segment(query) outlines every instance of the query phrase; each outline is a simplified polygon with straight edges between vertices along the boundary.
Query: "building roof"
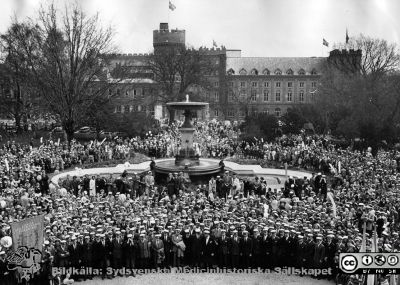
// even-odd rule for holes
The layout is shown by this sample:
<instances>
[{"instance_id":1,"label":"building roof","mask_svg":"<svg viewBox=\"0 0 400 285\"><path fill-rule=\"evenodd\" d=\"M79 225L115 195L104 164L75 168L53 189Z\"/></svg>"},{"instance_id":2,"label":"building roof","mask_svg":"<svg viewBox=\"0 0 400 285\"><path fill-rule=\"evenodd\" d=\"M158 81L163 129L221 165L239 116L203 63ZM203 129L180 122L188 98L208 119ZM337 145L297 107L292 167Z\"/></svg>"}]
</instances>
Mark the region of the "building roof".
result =
<instances>
[{"instance_id":1,"label":"building roof","mask_svg":"<svg viewBox=\"0 0 400 285\"><path fill-rule=\"evenodd\" d=\"M321 71L323 62L326 62L327 57L232 57L227 59L226 69L228 72L231 68L233 70L235 75L239 75L241 70L245 70L248 75L253 74L250 72L254 69L257 70L258 74L262 75L265 70L269 71L271 75L275 74L275 70L280 70L282 74L287 74L288 70L292 70L293 74L299 74L299 70L304 70L306 74L310 74L315 69L318 75Z\"/></svg>"}]
</instances>

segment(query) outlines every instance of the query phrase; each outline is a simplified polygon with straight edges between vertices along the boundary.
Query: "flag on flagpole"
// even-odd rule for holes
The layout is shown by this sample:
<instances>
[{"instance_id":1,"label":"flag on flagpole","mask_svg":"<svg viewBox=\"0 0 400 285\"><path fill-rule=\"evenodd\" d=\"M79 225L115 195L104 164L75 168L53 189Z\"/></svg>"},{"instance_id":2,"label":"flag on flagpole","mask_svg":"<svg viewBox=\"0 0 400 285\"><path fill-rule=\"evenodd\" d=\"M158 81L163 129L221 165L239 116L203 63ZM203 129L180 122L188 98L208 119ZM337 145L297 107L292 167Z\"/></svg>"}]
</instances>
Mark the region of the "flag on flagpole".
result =
<instances>
[{"instance_id":1,"label":"flag on flagpole","mask_svg":"<svg viewBox=\"0 0 400 285\"><path fill-rule=\"evenodd\" d=\"M323 40L323 45L329 47L329 43L324 39Z\"/></svg>"},{"instance_id":2,"label":"flag on flagpole","mask_svg":"<svg viewBox=\"0 0 400 285\"><path fill-rule=\"evenodd\" d=\"M217 47L217 42L216 44L215 40L213 40L213 46L216 47Z\"/></svg>"},{"instance_id":3,"label":"flag on flagpole","mask_svg":"<svg viewBox=\"0 0 400 285\"><path fill-rule=\"evenodd\" d=\"M169 8L172 12L173 11L177 8L176 7L170 0L169 3Z\"/></svg>"},{"instance_id":4,"label":"flag on flagpole","mask_svg":"<svg viewBox=\"0 0 400 285\"><path fill-rule=\"evenodd\" d=\"M346 29L346 44L348 44L349 40L348 31L347 27Z\"/></svg>"}]
</instances>

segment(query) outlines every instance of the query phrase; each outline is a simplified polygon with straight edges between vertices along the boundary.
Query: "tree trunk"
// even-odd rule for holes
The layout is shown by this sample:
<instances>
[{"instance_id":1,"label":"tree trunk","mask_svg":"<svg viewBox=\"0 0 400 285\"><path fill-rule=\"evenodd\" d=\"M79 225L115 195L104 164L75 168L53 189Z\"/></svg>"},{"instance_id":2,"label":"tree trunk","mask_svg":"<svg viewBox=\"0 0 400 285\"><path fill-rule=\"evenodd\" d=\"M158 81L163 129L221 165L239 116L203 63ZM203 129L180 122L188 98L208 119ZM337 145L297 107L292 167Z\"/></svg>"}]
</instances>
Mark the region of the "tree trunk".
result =
<instances>
[{"instance_id":1,"label":"tree trunk","mask_svg":"<svg viewBox=\"0 0 400 285\"><path fill-rule=\"evenodd\" d=\"M68 142L72 142L71 141L74 137L74 126L75 122L71 119L69 119L63 122L63 127L66 133Z\"/></svg>"}]
</instances>

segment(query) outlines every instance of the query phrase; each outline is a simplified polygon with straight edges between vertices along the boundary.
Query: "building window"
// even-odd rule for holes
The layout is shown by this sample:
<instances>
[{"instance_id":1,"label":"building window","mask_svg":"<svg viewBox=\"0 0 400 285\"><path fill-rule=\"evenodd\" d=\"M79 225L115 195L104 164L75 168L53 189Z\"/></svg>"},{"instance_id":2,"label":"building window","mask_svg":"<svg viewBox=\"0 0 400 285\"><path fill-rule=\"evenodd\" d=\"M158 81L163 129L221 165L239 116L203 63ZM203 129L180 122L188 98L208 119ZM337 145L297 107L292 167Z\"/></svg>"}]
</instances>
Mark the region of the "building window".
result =
<instances>
[{"instance_id":1,"label":"building window","mask_svg":"<svg viewBox=\"0 0 400 285\"><path fill-rule=\"evenodd\" d=\"M122 106L118 105L117 107L116 105L116 111L117 113L121 113L122 111Z\"/></svg>"},{"instance_id":2,"label":"building window","mask_svg":"<svg viewBox=\"0 0 400 285\"><path fill-rule=\"evenodd\" d=\"M252 69L251 72L252 75L258 75L258 70L254 69Z\"/></svg>"},{"instance_id":3,"label":"building window","mask_svg":"<svg viewBox=\"0 0 400 285\"><path fill-rule=\"evenodd\" d=\"M219 102L219 93L218 92L214 92L214 98L215 102Z\"/></svg>"},{"instance_id":4,"label":"building window","mask_svg":"<svg viewBox=\"0 0 400 285\"><path fill-rule=\"evenodd\" d=\"M276 91L275 101L279 101L277 102L281 101L281 94L279 90L277 93Z\"/></svg>"},{"instance_id":5,"label":"building window","mask_svg":"<svg viewBox=\"0 0 400 285\"><path fill-rule=\"evenodd\" d=\"M292 92L288 92L287 95L287 101L290 102L292 101Z\"/></svg>"},{"instance_id":6,"label":"building window","mask_svg":"<svg viewBox=\"0 0 400 285\"><path fill-rule=\"evenodd\" d=\"M269 75L270 73L271 72L267 69L264 69L263 71L263 75Z\"/></svg>"},{"instance_id":7,"label":"building window","mask_svg":"<svg viewBox=\"0 0 400 285\"><path fill-rule=\"evenodd\" d=\"M310 100L313 101L314 101L315 97L315 92L310 92Z\"/></svg>"},{"instance_id":8,"label":"building window","mask_svg":"<svg viewBox=\"0 0 400 285\"><path fill-rule=\"evenodd\" d=\"M229 87L233 87L234 86L234 82L232 81L229 82Z\"/></svg>"},{"instance_id":9,"label":"building window","mask_svg":"<svg viewBox=\"0 0 400 285\"><path fill-rule=\"evenodd\" d=\"M264 90L263 93L263 100L265 101L269 101L269 94L268 90Z\"/></svg>"},{"instance_id":10,"label":"building window","mask_svg":"<svg viewBox=\"0 0 400 285\"><path fill-rule=\"evenodd\" d=\"M251 90L251 100L252 102L256 102L257 100L257 94L256 90Z\"/></svg>"},{"instance_id":11,"label":"building window","mask_svg":"<svg viewBox=\"0 0 400 285\"><path fill-rule=\"evenodd\" d=\"M220 110L216 109L214 111L214 116L217 117L219 116L219 111Z\"/></svg>"},{"instance_id":12,"label":"building window","mask_svg":"<svg viewBox=\"0 0 400 285\"><path fill-rule=\"evenodd\" d=\"M219 63L219 58L216 58L215 60L215 64L218 65Z\"/></svg>"},{"instance_id":13,"label":"building window","mask_svg":"<svg viewBox=\"0 0 400 285\"><path fill-rule=\"evenodd\" d=\"M269 82L264 82L264 87L269 87Z\"/></svg>"},{"instance_id":14,"label":"building window","mask_svg":"<svg viewBox=\"0 0 400 285\"><path fill-rule=\"evenodd\" d=\"M242 110L239 111L239 116L241 117L245 117L245 112Z\"/></svg>"},{"instance_id":15,"label":"building window","mask_svg":"<svg viewBox=\"0 0 400 285\"><path fill-rule=\"evenodd\" d=\"M247 75L247 71L246 70L242 68L239 72L240 75Z\"/></svg>"},{"instance_id":16,"label":"building window","mask_svg":"<svg viewBox=\"0 0 400 285\"><path fill-rule=\"evenodd\" d=\"M246 87L246 82L242 81L241 83L240 81L240 87Z\"/></svg>"},{"instance_id":17,"label":"building window","mask_svg":"<svg viewBox=\"0 0 400 285\"><path fill-rule=\"evenodd\" d=\"M227 113L227 116L230 117L234 117L235 113L233 109L229 109Z\"/></svg>"},{"instance_id":18,"label":"building window","mask_svg":"<svg viewBox=\"0 0 400 285\"><path fill-rule=\"evenodd\" d=\"M299 100L300 102L304 102L304 91L300 91L299 96Z\"/></svg>"},{"instance_id":19,"label":"building window","mask_svg":"<svg viewBox=\"0 0 400 285\"><path fill-rule=\"evenodd\" d=\"M316 82L311 82L311 87L315 88L316 86Z\"/></svg>"},{"instance_id":20,"label":"building window","mask_svg":"<svg viewBox=\"0 0 400 285\"><path fill-rule=\"evenodd\" d=\"M118 87L116 91L117 95L120 95L120 91L121 91Z\"/></svg>"},{"instance_id":21,"label":"building window","mask_svg":"<svg viewBox=\"0 0 400 285\"><path fill-rule=\"evenodd\" d=\"M275 71L275 75L281 75L282 73L283 72L279 69L278 69L276 70Z\"/></svg>"},{"instance_id":22,"label":"building window","mask_svg":"<svg viewBox=\"0 0 400 285\"><path fill-rule=\"evenodd\" d=\"M277 87L281 87L281 82L276 82L275 86Z\"/></svg>"},{"instance_id":23,"label":"building window","mask_svg":"<svg viewBox=\"0 0 400 285\"><path fill-rule=\"evenodd\" d=\"M288 82L287 85L287 87L290 87L288 88L293 87L293 82Z\"/></svg>"},{"instance_id":24,"label":"building window","mask_svg":"<svg viewBox=\"0 0 400 285\"><path fill-rule=\"evenodd\" d=\"M300 69L298 72L299 75L305 75L305 73L304 69Z\"/></svg>"},{"instance_id":25,"label":"building window","mask_svg":"<svg viewBox=\"0 0 400 285\"><path fill-rule=\"evenodd\" d=\"M126 113L130 112L130 106L128 105L126 105L124 109L125 114Z\"/></svg>"},{"instance_id":26,"label":"building window","mask_svg":"<svg viewBox=\"0 0 400 285\"><path fill-rule=\"evenodd\" d=\"M316 75L317 73L316 69L313 69L311 72L312 75Z\"/></svg>"},{"instance_id":27,"label":"building window","mask_svg":"<svg viewBox=\"0 0 400 285\"><path fill-rule=\"evenodd\" d=\"M234 100L234 94L232 90L229 90L228 95L228 102L233 102Z\"/></svg>"},{"instance_id":28,"label":"building window","mask_svg":"<svg viewBox=\"0 0 400 285\"><path fill-rule=\"evenodd\" d=\"M218 82L214 82L214 87L218 88L219 86L219 82L217 81Z\"/></svg>"},{"instance_id":29,"label":"building window","mask_svg":"<svg viewBox=\"0 0 400 285\"><path fill-rule=\"evenodd\" d=\"M110 89L108 89L108 93L110 97L112 94L112 90Z\"/></svg>"},{"instance_id":30,"label":"building window","mask_svg":"<svg viewBox=\"0 0 400 285\"><path fill-rule=\"evenodd\" d=\"M264 108L263 113L269 115L269 109L265 109Z\"/></svg>"},{"instance_id":31,"label":"building window","mask_svg":"<svg viewBox=\"0 0 400 285\"><path fill-rule=\"evenodd\" d=\"M286 74L289 75L293 75L293 71L290 69L288 70L287 70Z\"/></svg>"},{"instance_id":32,"label":"building window","mask_svg":"<svg viewBox=\"0 0 400 285\"><path fill-rule=\"evenodd\" d=\"M276 108L275 111L275 115L278 117L282 116L281 115L281 109L280 108Z\"/></svg>"},{"instance_id":33,"label":"building window","mask_svg":"<svg viewBox=\"0 0 400 285\"><path fill-rule=\"evenodd\" d=\"M299 82L299 87L304 87L304 82Z\"/></svg>"},{"instance_id":34,"label":"building window","mask_svg":"<svg viewBox=\"0 0 400 285\"><path fill-rule=\"evenodd\" d=\"M235 72L232 68L228 70L227 73L229 75L234 75L235 73Z\"/></svg>"},{"instance_id":35,"label":"building window","mask_svg":"<svg viewBox=\"0 0 400 285\"><path fill-rule=\"evenodd\" d=\"M246 99L247 95L246 90L241 90L240 93L240 100L243 101Z\"/></svg>"},{"instance_id":36,"label":"building window","mask_svg":"<svg viewBox=\"0 0 400 285\"><path fill-rule=\"evenodd\" d=\"M257 87L257 82L252 82L252 87Z\"/></svg>"}]
</instances>

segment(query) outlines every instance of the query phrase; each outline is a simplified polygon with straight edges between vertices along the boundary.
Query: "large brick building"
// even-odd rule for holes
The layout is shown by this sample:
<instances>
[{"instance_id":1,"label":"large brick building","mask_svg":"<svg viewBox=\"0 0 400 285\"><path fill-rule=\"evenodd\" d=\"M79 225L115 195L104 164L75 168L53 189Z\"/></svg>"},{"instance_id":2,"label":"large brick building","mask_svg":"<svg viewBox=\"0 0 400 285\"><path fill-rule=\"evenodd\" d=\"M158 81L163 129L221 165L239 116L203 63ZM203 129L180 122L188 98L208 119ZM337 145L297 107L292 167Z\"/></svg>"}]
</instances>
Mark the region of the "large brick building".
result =
<instances>
[{"instance_id":1,"label":"large brick building","mask_svg":"<svg viewBox=\"0 0 400 285\"><path fill-rule=\"evenodd\" d=\"M209 103L209 108L200 116L212 119L229 120L243 120L248 113L264 112L279 116L286 112L288 108L295 105L311 103L316 93L323 67L328 58L324 57L241 57L241 50L233 50L222 48L200 48L201 52L211 60L214 69L206 76L209 83L206 90L201 90L203 99ZM115 99L115 112L147 112L152 114L157 118L166 117L168 112L162 103L146 104L145 96L156 96L162 91L148 64L148 54L126 54L124 55L111 55L111 74L120 68L130 69L130 79L124 80L120 83L121 87L116 90L122 95ZM185 46L185 30L170 30L167 23L161 23L159 30L153 30L153 41L154 53L160 52L166 49ZM331 51L331 56L347 56L347 51L336 51Z\"/></svg>"}]
</instances>

